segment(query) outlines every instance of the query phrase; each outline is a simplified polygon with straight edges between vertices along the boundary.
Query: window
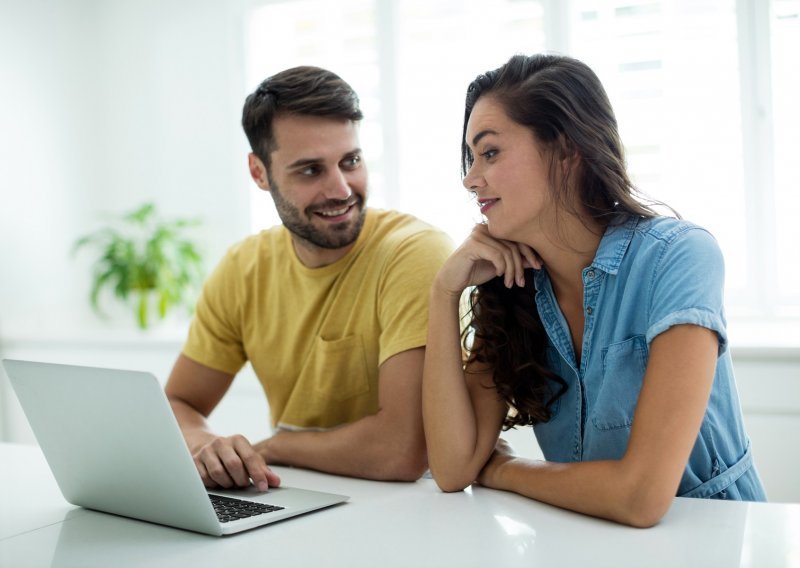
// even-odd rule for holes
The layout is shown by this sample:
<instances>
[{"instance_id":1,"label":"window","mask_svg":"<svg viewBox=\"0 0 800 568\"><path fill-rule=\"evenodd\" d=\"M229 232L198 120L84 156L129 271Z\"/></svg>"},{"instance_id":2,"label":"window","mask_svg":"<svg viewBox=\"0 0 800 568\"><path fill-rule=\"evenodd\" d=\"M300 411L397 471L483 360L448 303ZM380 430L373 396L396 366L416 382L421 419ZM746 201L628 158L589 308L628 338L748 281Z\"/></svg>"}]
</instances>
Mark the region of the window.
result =
<instances>
[{"instance_id":1,"label":"window","mask_svg":"<svg viewBox=\"0 0 800 568\"><path fill-rule=\"evenodd\" d=\"M672 206L686 218L708 228L718 238L726 259L726 299L734 342L775 341L776 321L797 338L800 334L800 264L796 263L800 226L793 218L800 207L800 134L800 85L793 56L800 52L800 0L704 0L698 3L659 0L469 0L344 0L288 0L258 4L250 17L248 48L250 59L248 84L253 87L267 75L297 64L314 64L332 69L353 85L361 98L365 117L361 137L370 173L371 205L405 210L439 226L460 242L480 216L460 182L460 145L465 87L476 75L503 63L511 54L555 51L570 54L588 63L602 79L616 111L632 177L643 192ZM267 195L254 190L254 229L279 222Z\"/></svg>"}]
</instances>

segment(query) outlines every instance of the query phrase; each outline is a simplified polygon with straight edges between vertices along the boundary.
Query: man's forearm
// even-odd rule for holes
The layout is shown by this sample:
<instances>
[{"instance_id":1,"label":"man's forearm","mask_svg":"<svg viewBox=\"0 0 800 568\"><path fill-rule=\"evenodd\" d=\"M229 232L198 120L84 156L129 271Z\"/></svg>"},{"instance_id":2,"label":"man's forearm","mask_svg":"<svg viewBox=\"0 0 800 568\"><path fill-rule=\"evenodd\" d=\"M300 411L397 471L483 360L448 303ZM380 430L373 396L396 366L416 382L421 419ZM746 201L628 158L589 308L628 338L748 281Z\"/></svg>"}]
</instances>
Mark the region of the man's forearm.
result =
<instances>
[{"instance_id":1,"label":"man's forearm","mask_svg":"<svg viewBox=\"0 0 800 568\"><path fill-rule=\"evenodd\" d=\"M256 448L270 465L282 464L308 468L335 474L382 480L403 480L412 481L418 479L428 468L422 428L404 427L402 420L390 425L388 419L379 413L332 430L321 432L304 431L298 432L283 431L257 444Z\"/></svg>"},{"instance_id":2,"label":"man's forearm","mask_svg":"<svg viewBox=\"0 0 800 568\"><path fill-rule=\"evenodd\" d=\"M188 447L192 453L215 437L208 427L208 423L203 415L186 403L178 399L170 398L170 402L172 409Z\"/></svg>"}]
</instances>

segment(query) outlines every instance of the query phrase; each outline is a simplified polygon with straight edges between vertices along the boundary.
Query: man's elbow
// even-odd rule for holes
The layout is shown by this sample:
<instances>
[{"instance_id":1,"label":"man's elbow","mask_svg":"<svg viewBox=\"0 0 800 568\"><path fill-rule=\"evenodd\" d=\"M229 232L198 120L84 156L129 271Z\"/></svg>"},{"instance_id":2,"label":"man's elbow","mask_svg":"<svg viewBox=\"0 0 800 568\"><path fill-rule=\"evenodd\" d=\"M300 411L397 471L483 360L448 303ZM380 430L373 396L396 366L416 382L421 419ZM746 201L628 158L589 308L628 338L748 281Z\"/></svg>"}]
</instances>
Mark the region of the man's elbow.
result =
<instances>
[{"instance_id":1,"label":"man's elbow","mask_svg":"<svg viewBox=\"0 0 800 568\"><path fill-rule=\"evenodd\" d=\"M389 480L413 482L421 478L428 469L427 453L424 447L410 449L396 454L386 462L384 474L385 479Z\"/></svg>"}]
</instances>

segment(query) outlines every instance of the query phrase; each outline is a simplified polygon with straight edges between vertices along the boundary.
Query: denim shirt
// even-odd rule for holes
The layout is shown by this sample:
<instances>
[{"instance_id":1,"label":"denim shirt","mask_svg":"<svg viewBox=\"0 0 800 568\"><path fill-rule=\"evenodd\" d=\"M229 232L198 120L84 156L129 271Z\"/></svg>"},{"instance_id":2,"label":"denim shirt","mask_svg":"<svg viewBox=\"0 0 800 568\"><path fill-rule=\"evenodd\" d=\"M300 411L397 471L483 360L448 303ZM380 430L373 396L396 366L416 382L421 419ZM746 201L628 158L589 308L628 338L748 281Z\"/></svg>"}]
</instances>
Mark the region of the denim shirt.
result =
<instances>
[{"instance_id":1,"label":"denim shirt","mask_svg":"<svg viewBox=\"0 0 800 568\"><path fill-rule=\"evenodd\" d=\"M767 500L752 459L750 443L745 431L728 346L723 305L724 268L722 254L714 238L705 230L687 222L670 218L642 219L634 216L624 223L607 228L591 265L583 270L585 321L581 362L578 368L569 329L556 300L546 268L535 272L536 304L548 338L547 356L549 367L566 381L568 388L553 405L551 420L533 427L545 460L557 462L621 459L626 451L634 412L648 362L650 345L654 338L674 325L693 324L713 330L719 338L718 358L710 400L676 495L680 496L746 500Z\"/></svg>"}]
</instances>

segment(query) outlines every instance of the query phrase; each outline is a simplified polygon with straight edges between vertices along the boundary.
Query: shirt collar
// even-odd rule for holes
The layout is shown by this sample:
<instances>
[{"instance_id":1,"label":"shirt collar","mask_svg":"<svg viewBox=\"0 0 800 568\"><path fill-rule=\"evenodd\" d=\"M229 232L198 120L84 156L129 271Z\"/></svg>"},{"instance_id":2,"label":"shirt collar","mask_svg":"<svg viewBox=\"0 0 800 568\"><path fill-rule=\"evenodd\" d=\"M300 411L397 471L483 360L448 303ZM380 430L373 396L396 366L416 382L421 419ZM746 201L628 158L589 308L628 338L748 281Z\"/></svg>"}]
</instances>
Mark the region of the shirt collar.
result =
<instances>
[{"instance_id":1,"label":"shirt collar","mask_svg":"<svg viewBox=\"0 0 800 568\"><path fill-rule=\"evenodd\" d=\"M616 224L608 226L597 250L592 266L613 275L617 274L623 258L632 239L637 226L640 220L639 216L631 216L628 220L621 224Z\"/></svg>"},{"instance_id":2,"label":"shirt collar","mask_svg":"<svg viewBox=\"0 0 800 568\"><path fill-rule=\"evenodd\" d=\"M638 216L630 216L625 222L611 225L607 227L598 247L596 254L591 266L612 275L617 274L623 258L632 239L640 219ZM534 277L535 288L537 292L543 290L549 280L546 270L534 270Z\"/></svg>"}]
</instances>

